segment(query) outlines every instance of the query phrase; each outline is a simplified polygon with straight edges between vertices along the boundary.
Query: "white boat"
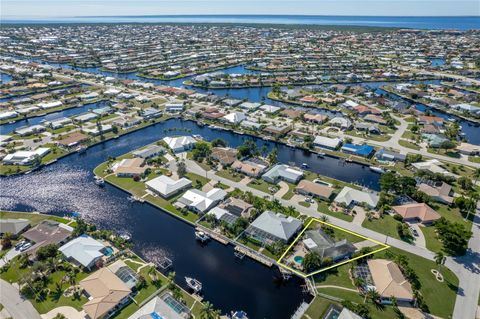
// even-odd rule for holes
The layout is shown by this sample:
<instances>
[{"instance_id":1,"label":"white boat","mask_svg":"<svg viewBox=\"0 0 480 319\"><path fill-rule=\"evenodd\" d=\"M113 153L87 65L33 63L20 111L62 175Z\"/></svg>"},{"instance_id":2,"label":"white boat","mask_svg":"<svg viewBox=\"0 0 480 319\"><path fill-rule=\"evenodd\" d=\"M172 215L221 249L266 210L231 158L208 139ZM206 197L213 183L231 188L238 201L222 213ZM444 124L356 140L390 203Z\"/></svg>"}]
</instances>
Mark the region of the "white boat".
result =
<instances>
[{"instance_id":1,"label":"white boat","mask_svg":"<svg viewBox=\"0 0 480 319\"><path fill-rule=\"evenodd\" d=\"M308 168L309 167L307 163L302 163L301 167L302 165L302 168Z\"/></svg>"},{"instance_id":2,"label":"white boat","mask_svg":"<svg viewBox=\"0 0 480 319\"><path fill-rule=\"evenodd\" d=\"M103 186L104 184L104 179L100 177L96 176L95 179L95 184L99 186Z\"/></svg>"},{"instance_id":3,"label":"white boat","mask_svg":"<svg viewBox=\"0 0 480 319\"><path fill-rule=\"evenodd\" d=\"M327 153L321 152L319 153L317 153L317 157L319 157L323 158L326 154Z\"/></svg>"},{"instance_id":4,"label":"white boat","mask_svg":"<svg viewBox=\"0 0 480 319\"><path fill-rule=\"evenodd\" d=\"M199 241L203 243L209 240L210 239L209 235L204 232L200 231L196 231L195 234L195 238Z\"/></svg>"},{"instance_id":5,"label":"white boat","mask_svg":"<svg viewBox=\"0 0 480 319\"><path fill-rule=\"evenodd\" d=\"M79 153L84 153L86 151L87 147L85 146L80 146L76 148L76 151Z\"/></svg>"},{"instance_id":6,"label":"white boat","mask_svg":"<svg viewBox=\"0 0 480 319\"><path fill-rule=\"evenodd\" d=\"M232 311L231 314L231 319L248 319L247 313L243 311Z\"/></svg>"},{"instance_id":7,"label":"white boat","mask_svg":"<svg viewBox=\"0 0 480 319\"><path fill-rule=\"evenodd\" d=\"M371 171L382 174L386 172L383 168L375 166L371 166L369 167Z\"/></svg>"},{"instance_id":8,"label":"white boat","mask_svg":"<svg viewBox=\"0 0 480 319\"><path fill-rule=\"evenodd\" d=\"M118 236L122 239L126 241L130 241L131 239L131 238L130 234L126 233L122 233Z\"/></svg>"},{"instance_id":9,"label":"white boat","mask_svg":"<svg viewBox=\"0 0 480 319\"><path fill-rule=\"evenodd\" d=\"M195 291L197 293L201 291L202 289L202 283L199 281L193 278L189 277L185 277L185 281L186 281L188 287Z\"/></svg>"}]
</instances>

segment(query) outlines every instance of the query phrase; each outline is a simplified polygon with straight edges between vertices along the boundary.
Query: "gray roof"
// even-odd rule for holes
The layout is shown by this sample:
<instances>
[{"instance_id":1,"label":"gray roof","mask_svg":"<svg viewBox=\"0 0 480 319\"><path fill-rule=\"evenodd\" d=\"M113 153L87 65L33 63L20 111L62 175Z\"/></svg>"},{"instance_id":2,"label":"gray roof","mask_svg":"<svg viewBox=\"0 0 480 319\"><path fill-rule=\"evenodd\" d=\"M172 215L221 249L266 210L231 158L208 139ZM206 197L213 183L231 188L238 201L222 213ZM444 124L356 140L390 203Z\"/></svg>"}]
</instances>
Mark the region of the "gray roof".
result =
<instances>
[{"instance_id":1,"label":"gray roof","mask_svg":"<svg viewBox=\"0 0 480 319\"><path fill-rule=\"evenodd\" d=\"M254 233L263 237L278 239L288 241L303 225L302 221L296 218L289 216L288 217L282 214L269 211L265 211L258 217L252 223L249 228L253 228L255 229L250 229L250 233Z\"/></svg>"},{"instance_id":2,"label":"gray roof","mask_svg":"<svg viewBox=\"0 0 480 319\"><path fill-rule=\"evenodd\" d=\"M166 152L166 150L164 147L157 145L150 145L143 149L137 150L132 153L134 156L144 158L148 158L153 156L159 154Z\"/></svg>"},{"instance_id":3,"label":"gray roof","mask_svg":"<svg viewBox=\"0 0 480 319\"><path fill-rule=\"evenodd\" d=\"M18 234L27 227L28 227L30 223L28 220L24 219L0 219L0 233L2 234L6 233L10 233L14 235Z\"/></svg>"},{"instance_id":4,"label":"gray roof","mask_svg":"<svg viewBox=\"0 0 480 319\"><path fill-rule=\"evenodd\" d=\"M317 246L309 247L310 250L318 253L321 258L331 258L334 260L348 256L352 254L356 251L356 247L345 239L336 242L326 234L320 229L315 230L310 230L305 232L305 238L304 242L307 240L311 240L310 243L314 242L313 243Z\"/></svg>"}]
</instances>

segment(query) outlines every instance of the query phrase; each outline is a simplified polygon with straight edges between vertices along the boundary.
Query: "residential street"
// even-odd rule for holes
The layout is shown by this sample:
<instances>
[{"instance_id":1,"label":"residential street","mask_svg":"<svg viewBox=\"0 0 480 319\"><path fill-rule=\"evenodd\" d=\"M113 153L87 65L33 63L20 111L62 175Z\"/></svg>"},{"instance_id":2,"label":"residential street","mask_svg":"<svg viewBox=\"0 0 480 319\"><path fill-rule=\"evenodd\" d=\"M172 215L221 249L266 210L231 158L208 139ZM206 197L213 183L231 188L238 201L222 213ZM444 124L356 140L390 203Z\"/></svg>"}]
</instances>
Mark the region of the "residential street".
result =
<instances>
[{"instance_id":1,"label":"residential street","mask_svg":"<svg viewBox=\"0 0 480 319\"><path fill-rule=\"evenodd\" d=\"M480 217L477 211L477 215L474 220L472 230L474 234L470 241L468 253L464 256L456 258L448 257L444 265L457 275L459 281L459 285L453 318L457 319L474 318L480 292ZM430 260L434 260L435 254L423 247L411 245L403 241L379 233L365 228L360 225L353 223L327 215L330 222L338 226L389 245L409 252ZM214 171L207 172L192 160L186 160L186 164L187 170L201 176L205 176L210 179L218 181L228 186L237 188L243 191L250 191L256 196L263 198L267 196L273 199L273 195L265 193L241 183L237 183L228 179L215 175ZM305 207L290 200L286 200L279 198L275 198L286 206L292 206L302 214L314 217L322 217L321 213L311 207Z\"/></svg>"}]
</instances>

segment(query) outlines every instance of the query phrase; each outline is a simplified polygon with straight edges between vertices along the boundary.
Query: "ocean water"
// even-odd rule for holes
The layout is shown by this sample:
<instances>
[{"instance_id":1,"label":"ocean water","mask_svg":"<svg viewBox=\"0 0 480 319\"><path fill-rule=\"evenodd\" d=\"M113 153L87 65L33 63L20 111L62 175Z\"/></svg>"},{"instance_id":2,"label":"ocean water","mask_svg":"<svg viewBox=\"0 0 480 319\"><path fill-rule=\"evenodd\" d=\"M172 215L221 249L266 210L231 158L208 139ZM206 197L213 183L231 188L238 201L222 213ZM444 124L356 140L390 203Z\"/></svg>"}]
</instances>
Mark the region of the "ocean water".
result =
<instances>
[{"instance_id":1,"label":"ocean water","mask_svg":"<svg viewBox=\"0 0 480 319\"><path fill-rule=\"evenodd\" d=\"M389 27L426 29L455 29L459 30L480 29L480 17L476 16L462 17L398 17L376 16L319 16L311 15L307 16L303 15L296 16L288 15L153 15L149 16L114 16L64 17L41 19L21 19L17 20L9 19L3 19L3 23L22 23L26 24L43 23L231 23L235 24L248 23L260 24L315 25L352 26Z\"/></svg>"}]
</instances>

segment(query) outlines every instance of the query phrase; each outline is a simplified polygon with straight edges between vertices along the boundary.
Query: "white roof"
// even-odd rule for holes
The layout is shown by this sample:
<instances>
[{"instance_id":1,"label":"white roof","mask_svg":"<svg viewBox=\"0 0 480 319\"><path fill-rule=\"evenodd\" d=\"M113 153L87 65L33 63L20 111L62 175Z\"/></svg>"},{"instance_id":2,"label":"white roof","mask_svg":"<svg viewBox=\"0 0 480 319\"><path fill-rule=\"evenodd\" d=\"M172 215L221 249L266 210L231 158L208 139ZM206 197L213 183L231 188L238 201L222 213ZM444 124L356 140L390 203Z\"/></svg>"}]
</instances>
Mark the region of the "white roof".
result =
<instances>
[{"instance_id":1,"label":"white roof","mask_svg":"<svg viewBox=\"0 0 480 319\"><path fill-rule=\"evenodd\" d=\"M183 194L179 201L201 212L205 212L212 208L213 205L218 201L222 200L226 197L227 193L222 189L217 188L213 188L213 189L206 193L196 189L189 190Z\"/></svg>"},{"instance_id":2,"label":"white roof","mask_svg":"<svg viewBox=\"0 0 480 319\"><path fill-rule=\"evenodd\" d=\"M300 229L303 224L301 220L298 219L291 216L286 217L285 215L279 213L277 214L271 211L265 211L256 219L252 222L251 226L252 226L274 236L277 238L287 241Z\"/></svg>"},{"instance_id":3,"label":"white roof","mask_svg":"<svg viewBox=\"0 0 480 319\"><path fill-rule=\"evenodd\" d=\"M228 211L222 208L218 207L213 207L215 208L211 209L209 213L207 214L214 215L216 220L219 220L225 215L231 214Z\"/></svg>"},{"instance_id":4,"label":"white roof","mask_svg":"<svg viewBox=\"0 0 480 319\"><path fill-rule=\"evenodd\" d=\"M412 166L419 170L426 170L430 171L434 173L440 173L446 175L452 174L451 173L439 166L441 165L441 164L438 160L434 159L426 161L422 162L412 163Z\"/></svg>"},{"instance_id":5,"label":"white roof","mask_svg":"<svg viewBox=\"0 0 480 319\"><path fill-rule=\"evenodd\" d=\"M334 148L338 147L342 141L342 139L338 138L332 138L321 136L316 136L314 142L316 145L328 147L333 149Z\"/></svg>"},{"instance_id":6,"label":"white roof","mask_svg":"<svg viewBox=\"0 0 480 319\"><path fill-rule=\"evenodd\" d=\"M174 180L166 175L162 175L151 180L146 182L146 185L153 189L159 193L163 196L167 197L171 194L175 193L179 190L191 185L192 182L188 179L183 177L178 180Z\"/></svg>"},{"instance_id":7,"label":"white roof","mask_svg":"<svg viewBox=\"0 0 480 319\"><path fill-rule=\"evenodd\" d=\"M50 149L48 148L39 148L34 151L18 151L12 154L10 154L6 155L3 159L4 162L13 162L22 164L23 163L27 163L33 160L34 157L37 156L42 157L50 151Z\"/></svg>"},{"instance_id":8,"label":"white roof","mask_svg":"<svg viewBox=\"0 0 480 319\"><path fill-rule=\"evenodd\" d=\"M244 113L238 112L233 112L223 116L223 119L231 123L239 123L244 120L246 119L246 117Z\"/></svg>"},{"instance_id":9,"label":"white roof","mask_svg":"<svg viewBox=\"0 0 480 319\"><path fill-rule=\"evenodd\" d=\"M335 202L340 203L344 203L348 206L353 202L360 203L364 202L371 207L376 207L379 199L378 195L374 193L370 193L358 190L348 187L344 187L334 200Z\"/></svg>"},{"instance_id":10,"label":"white roof","mask_svg":"<svg viewBox=\"0 0 480 319\"><path fill-rule=\"evenodd\" d=\"M166 137L162 140L173 150L175 150L187 147L191 145L196 143L196 140L191 136L181 136L177 137Z\"/></svg>"},{"instance_id":11,"label":"white roof","mask_svg":"<svg viewBox=\"0 0 480 319\"><path fill-rule=\"evenodd\" d=\"M85 267L87 267L96 259L103 255L100 251L105 247L103 244L89 236L83 235L72 240L61 247L59 249L66 257L74 259L78 262Z\"/></svg>"},{"instance_id":12,"label":"white roof","mask_svg":"<svg viewBox=\"0 0 480 319\"><path fill-rule=\"evenodd\" d=\"M276 112L282 108L276 106L270 105L263 105L259 107L261 108L259 109L261 109L266 112L272 113Z\"/></svg>"},{"instance_id":13,"label":"white roof","mask_svg":"<svg viewBox=\"0 0 480 319\"><path fill-rule=\"evenodd\" d=\"M45 102L37 104L40 107L44 109L52 108L57 107L62 105L62 102L60 101L56 101L52 102Z\"/></svg>"}]
</instances>

